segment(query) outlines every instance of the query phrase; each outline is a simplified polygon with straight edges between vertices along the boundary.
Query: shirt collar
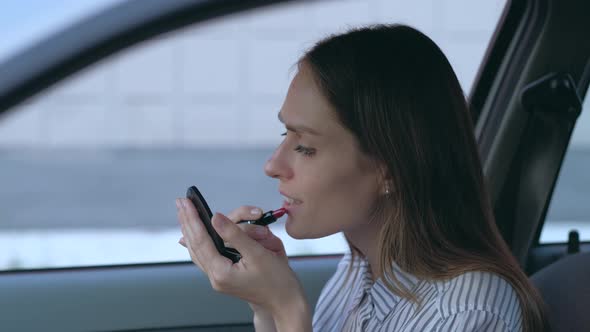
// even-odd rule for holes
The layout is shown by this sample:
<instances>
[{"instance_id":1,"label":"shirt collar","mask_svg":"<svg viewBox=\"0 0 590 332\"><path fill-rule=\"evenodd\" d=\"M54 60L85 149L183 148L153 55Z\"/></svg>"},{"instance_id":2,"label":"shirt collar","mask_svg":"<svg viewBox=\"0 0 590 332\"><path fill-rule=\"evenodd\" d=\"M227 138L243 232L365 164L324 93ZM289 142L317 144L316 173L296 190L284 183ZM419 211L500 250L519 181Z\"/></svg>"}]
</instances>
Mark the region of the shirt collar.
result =
<instances>
[{"instance_id":1,"label":"shirt collar","mask_svg":"<svg viewBox=\"0 0 590 332\"><path fill-rule=\"evenodd\" d=\"M384 277L388 280L390 284L396 285L391 278L385 276L378 279L374 284L370 291L371 296L374 304L376 317L380 322L392 311L394 307L402 298L389 290L383 280ZM414 292L419 280L418 278L402 270L397 264L393 263L392 267L393 269L393 274L403 287L412 292Z\"/></svg>"},{"instance_id":2,"label":"shirt collar","mask_svg":"<svg viewBox=\"0 0 590 332\"><path fill-rule=\"evenodd\" d=\"M354 264L358 272L353 276L357 278L354 282L359 285L356 289L352 302L353 307L358 306L366 294L371 297L371 303L374 308L375 316L380 322L391 312L396 304L400 301L401 297L395 294L388 289L381 277L374 283L372 279L372 274L367 260L359 257L355 260ZM402 270L397 264L393 263L392 267L394 276L407 290L414 291L420 279ZM387 277L391 284L395 285L394 281Z\"/></svg>"},{"instance_id":3,"label":"shirt collar","mask_svg":"<svg viewBox=\"0 0 590 332\"><path fill-rule=\"evenodd\" d=\"M371 289L373 285L372 275L370 271L368 261L361 257L356 256L354 261L352 261L353 268L356 268L356 273L352 274L353 281L356 286L355 288L354 295L352 301L352 307L357 307L360 303L364 297Z\"/></svg>"}]
</instances>

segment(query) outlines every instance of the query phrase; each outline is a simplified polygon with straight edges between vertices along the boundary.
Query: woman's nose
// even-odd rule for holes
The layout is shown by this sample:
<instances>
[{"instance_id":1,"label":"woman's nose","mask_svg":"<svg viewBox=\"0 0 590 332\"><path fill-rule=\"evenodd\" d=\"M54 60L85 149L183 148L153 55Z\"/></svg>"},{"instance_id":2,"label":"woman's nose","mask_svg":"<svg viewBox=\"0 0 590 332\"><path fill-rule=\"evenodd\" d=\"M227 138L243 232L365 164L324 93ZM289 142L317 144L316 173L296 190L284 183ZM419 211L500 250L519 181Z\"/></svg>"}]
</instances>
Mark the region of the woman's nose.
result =
<instances>
[{"instance_id":1,"label":"woman's nose","mask_svg":"<svg viewBox=\"0 0 590 332\"><path fill-rule=\"evenodd\" d=\"M280 179L287 179L292 177L292 170L282 151L281 146L279 146L274 152L272 156L266 162L264 166L264 170L267 176Z\"/></svg>"}]
</instances>

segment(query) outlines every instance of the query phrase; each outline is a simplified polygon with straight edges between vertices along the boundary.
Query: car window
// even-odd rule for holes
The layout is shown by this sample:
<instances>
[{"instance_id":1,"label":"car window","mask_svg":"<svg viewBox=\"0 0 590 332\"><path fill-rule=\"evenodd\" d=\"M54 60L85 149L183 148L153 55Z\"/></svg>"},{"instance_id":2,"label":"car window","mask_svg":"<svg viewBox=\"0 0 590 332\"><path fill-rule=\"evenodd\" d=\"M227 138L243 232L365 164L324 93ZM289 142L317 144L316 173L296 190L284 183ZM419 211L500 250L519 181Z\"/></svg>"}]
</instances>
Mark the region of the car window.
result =
<instances>
[{"instance_id":1,"label":"car window","mask_svg":"<svg viewBox=\"0 0 590 332\"><path fill-rule=\"evenodd\" d=\"M587 91L581 113L578 118L566 153L548 210L547 216L539 239L539 243L552 243L567 242L569 232L573 230L578 231L581 241L590 241L590 121L590 99Z\"/></svg>"},{"instance_id":2,"label":"car window","mask_svg":"<svg viewBox=\"0 0 590 332\"><path fill-rule=\"evenodd\" d=\"M2 2L2 11L0 23L0 40L2 40L2 47L0 47L0 63L17 54L24 49L52 34L56 33L74 22L97 12L102 9L123 0L58 0L50 1L28 0L7 0Z\"/></svg>"},{"instance_id":3,"label":"car window","mask_svg":"<svg viewBox=\"0 0 590 332\"><path fill-rule=\"evenodd\" d=\"M176 219L175 198L184 195L188 186L197 184L213 210L226 213L243 204L256 205L268 210L280 207L282 203L277 181L264 175L263 165L279 142L284 128L276 118L294 71L293 66L300 55L322 37L351 27L376 23L406 23L423 31L440 45L454 67L465 92L469 91L504 5L504 1L411 1L372 0L309 2L276 6L232 16L167 34L109 58L64 81L0 118L0 251L0 270L179 261L188 259L187 251L176 243L181 235ZM290 256L342 253L348 247L340 234L317 240L293 240L284 232L284 222L278 222L271 227L283 240Z\"/></svg>"}]
</instances>

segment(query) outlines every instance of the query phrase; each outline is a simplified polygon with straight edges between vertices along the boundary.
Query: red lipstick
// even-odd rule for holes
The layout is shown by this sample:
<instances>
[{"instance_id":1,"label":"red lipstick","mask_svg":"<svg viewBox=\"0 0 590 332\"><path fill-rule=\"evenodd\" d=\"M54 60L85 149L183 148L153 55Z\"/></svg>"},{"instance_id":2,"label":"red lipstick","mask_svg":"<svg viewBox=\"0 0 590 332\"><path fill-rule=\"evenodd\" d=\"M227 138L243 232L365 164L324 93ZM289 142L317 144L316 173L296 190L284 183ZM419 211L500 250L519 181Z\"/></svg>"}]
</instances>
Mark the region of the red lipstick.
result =
<instances>
[{"instance_id":1,"label":"red lipstick","mask_svg":"<svg viewBox=\"0 0 590 332\"><path fill-rule=\"evenodd\" d=\"M244 223L265 226L275 222L279 218L283 216L287 211L285 208L279 208L279 209L272 211L272 210L264 213L259 219L253 220L241 220L236 224L240 224Z\"/></svg>"}]
</instances>

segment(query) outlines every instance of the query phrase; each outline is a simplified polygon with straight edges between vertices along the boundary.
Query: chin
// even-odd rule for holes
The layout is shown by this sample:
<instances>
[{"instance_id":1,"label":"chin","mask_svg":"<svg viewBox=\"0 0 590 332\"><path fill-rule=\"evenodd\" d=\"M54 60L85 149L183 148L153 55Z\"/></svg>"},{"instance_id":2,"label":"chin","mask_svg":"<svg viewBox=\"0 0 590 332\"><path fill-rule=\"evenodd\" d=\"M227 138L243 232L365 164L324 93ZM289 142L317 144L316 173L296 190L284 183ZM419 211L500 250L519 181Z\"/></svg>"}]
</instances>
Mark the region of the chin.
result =
<instances>
[{"instance_id":1,"label":"chin","mask_svg":"<svg viewBox=\"0 0 590 332\"><path fill-rule=\"evenodd\" d=\"M303 225L300 223L295 222L289 217L286 222L285 227L286 233L291 237L295 239L315 239L325 237L336 233L338 232L321 232L321 230L317 230L312 229L308 226Z\"/></svg>"},{"instance_id":2,"label":"chin","mask_svg":"<svg viewBox=\"0 0 590 332\"><path fill-rule=\"evenodd\" d=\"M295 239L305 239L309 238L303 231L305 230L300 229L295 225L293 223L290 217L289 218L286 222L285 227L286 233L291 237Z\"/></svg>"}]
</instances>

